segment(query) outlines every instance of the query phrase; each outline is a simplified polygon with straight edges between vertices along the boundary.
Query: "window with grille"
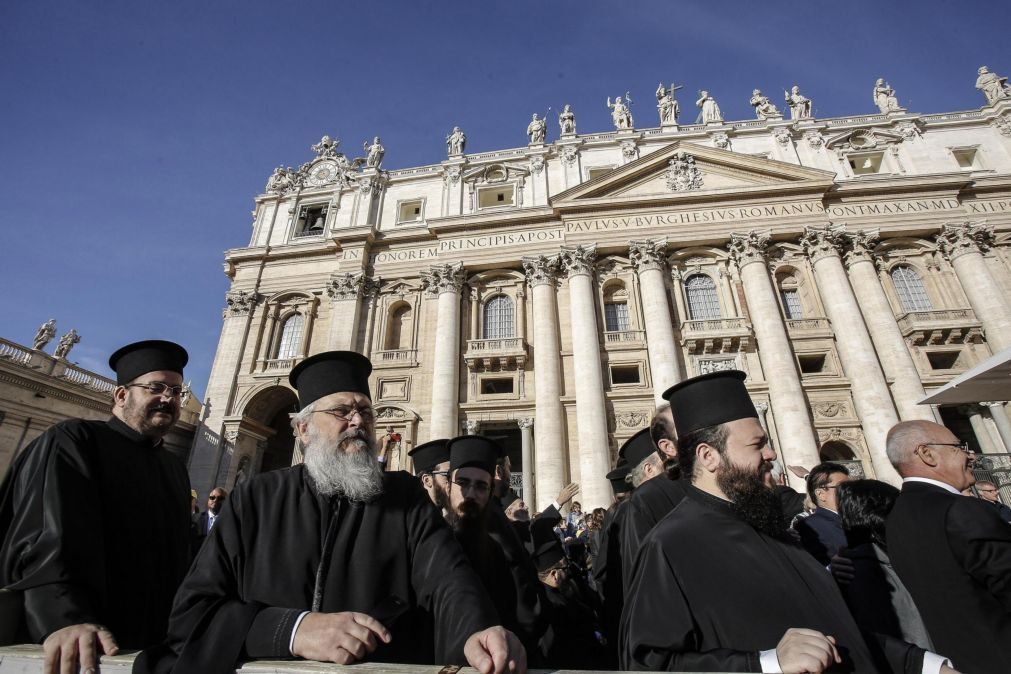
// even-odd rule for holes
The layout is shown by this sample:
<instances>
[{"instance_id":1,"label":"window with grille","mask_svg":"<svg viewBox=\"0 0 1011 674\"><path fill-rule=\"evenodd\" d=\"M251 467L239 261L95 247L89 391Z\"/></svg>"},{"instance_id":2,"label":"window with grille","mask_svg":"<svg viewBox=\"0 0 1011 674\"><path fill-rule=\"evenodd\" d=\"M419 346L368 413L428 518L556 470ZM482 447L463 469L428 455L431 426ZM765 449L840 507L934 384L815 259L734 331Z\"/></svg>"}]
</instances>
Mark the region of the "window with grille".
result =
<instances>
[{"instance_id":1,"label":"window with grille","mask_svg":"<svg viewBox=\"0 0 1011 674\"><path fill-rule=\"evenodd\" d=\"M304 315L297 313L290 316L284 321L277 353L276 359L285 359L294 358L300 355L300 350L304 328Z\"/></svg>"},{"instance_id":2,"label":"window with grille","mask_svg":"<svg viewBox=\"0 0 1011 674\"><path fill-rule=\"evenodd\" d=\"M688 306L689 320L720 319L721 315L720 307L715 285L711 277L703 274L697 274L688 278L685 283Z\"/></svg>"},{"instance_id":3,"label":"window with grille","mask_svg":"<svg viewBox=\"0 0 1011 674\"><path fill-rule=\"evenodd\" d=\"M932 310L932 305L921 278L913 268L908 266L897 266L891 270L890 274L901 305L904 312L919 311L927 311Z\"/></svg>"},{"instance_id":4,"label":"window with grille","mask_svg":"<svg viewBox=\"0 0 1011 674\"><path fill-rule=\"evenodd\" d=\"M483 337L487 339L507 338L514 336L514 308L512 300L506 295L498 295L485 303L484 312Z\"/></svg>"},{"instance_id":5,"label":"window with grille","mask_svg":"<svg viewBox=\"0 0 1011 674\"><path fill-rule=\"evenodd\" d=\"M630 322L627 302L608 302L604 304L605 322L605 329L610 332L622 331L626 331L630 330Z\"/></svg>"},{"instance_id":6,"label":"window with grille","mask_svg":"<svg viewBox=\"0 0 1011 674\"><path fill-rule=\"evenodd\" d=\"M803 310L798 291L795 289L781 289L780 293L786 319L798 319L803 318Z\"/></svg>"}]
</instances>

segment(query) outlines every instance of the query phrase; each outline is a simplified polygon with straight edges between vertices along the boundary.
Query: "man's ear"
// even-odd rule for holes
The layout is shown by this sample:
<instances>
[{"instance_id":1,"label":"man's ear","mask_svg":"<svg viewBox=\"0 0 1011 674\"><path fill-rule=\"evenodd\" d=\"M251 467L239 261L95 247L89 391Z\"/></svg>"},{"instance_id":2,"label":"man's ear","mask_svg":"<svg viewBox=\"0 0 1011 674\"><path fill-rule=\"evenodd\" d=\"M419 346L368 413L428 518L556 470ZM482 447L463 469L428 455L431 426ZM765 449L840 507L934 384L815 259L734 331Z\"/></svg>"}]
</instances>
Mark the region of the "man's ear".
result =
<instances>
[{"instance_id":1,"label":"man's ear","mask_svg":"<svg viewBox=\"0 0 1011 674\"><path fill-rule=\"evenodd\" d=\"M674 441L665 438L658 441L657 445L662 454L667 458L673 459L677 458L677 447Z\"/></svg>"},{"instance_id":2,"label":"man's ear","mask_svg":"<svg viewBox=\"0 0 1011 674\"><path fill-rule=\"evenodd\" d=\"M422 482L423 486L426 490L432 488L434 484L434 480L432 474L426 473L422 475Z\"/></svg>"},{"instance_id":3,"label":"man's ear","mask_svg":"<svg viewBox=\"0 0 1011 674\"><path fill-rule=\"evenodd\" d=\"M937 453L928 445L921 445L914 452L924 464L932 468L936 467L939 463Z\"/></svg>"},{"instance_id":4,"label":"man's ear","mask_svg":"<svg viewBox=\"0 0 1011 674\"><path fill-rule=\"evenodd\" d=\"M721 463L722 457L719 451L714 447L705 443L701 443L696 449L696 463L703 468L706 472L714 473Z\"/></svg>"},{"instance_id":5,"label":"man's ear","mask_svg":"<svg viewBox=\"0 0 1011 674\"><path fill-rule=\"evenodd\" d=\"M114 389L113 394L113 398L114 406L119 406L123 405L128 394L129 390L126 386L119 385Z\"/></svg>"},{"instance_id":6,"label":"man's ear","mask_svg":"<svg viewBox=\"0 0 1011 674\"><path fill-rule=\"evenodd\" d=\"M296 433L297 437L301 442L303 446L308 446L308 422L304 421L299 421L296 425Z\"/></svg>"}]
</instances>

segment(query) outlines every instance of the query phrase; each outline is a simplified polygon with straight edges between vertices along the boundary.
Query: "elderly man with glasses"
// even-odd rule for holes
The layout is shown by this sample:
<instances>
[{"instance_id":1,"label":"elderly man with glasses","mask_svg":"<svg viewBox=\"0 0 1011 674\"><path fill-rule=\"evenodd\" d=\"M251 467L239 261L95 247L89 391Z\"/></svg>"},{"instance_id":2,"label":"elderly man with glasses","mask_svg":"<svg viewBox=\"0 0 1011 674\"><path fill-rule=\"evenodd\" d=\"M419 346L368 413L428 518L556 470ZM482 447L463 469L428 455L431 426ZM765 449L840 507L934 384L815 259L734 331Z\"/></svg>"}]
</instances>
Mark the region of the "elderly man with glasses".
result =
<instances>
[{"instance_id":1,"label":"elderly man with glasses","mask_svg":"<svg viewBox=\"0 0 1011 674\"><path fill-rule=\"evenodd\" d=\"M957 669L965 673L1006 671L1011 659L1011 527L983 500L961 496L961 492L976 482L972 472L974 453L946 427L926 421L907 421L892 427L887 438L888 457L903 479L902 490L887 520L886 537L890 562L917 605L936 650L950 657Z\"/></svg>"},{"instance_id":2,"label":"elderly man with glasses","mask_svg":"<svg viewBox=\"0 0 1011 674\"><path fill-rule=\"evenodd\" d=\"M1000 495L997 487L994 483L987 481L976 481L975 488L979 498L991 504L1003 521L1011 523L1011 509L999 500Z\"/></svg>"},{"instance_id":3,"label":"elderly man with glasses","mask_svg":"<svg viewBox=\"0 0 1011 674\"><path fill-rule=\"evenodd\" d=\"M525 652L515 636L501 627L488 596L443 519L415 478L401 471L384 472L376 457L373 410L368 378L373 367L367 358L355 352L333 351L314 355L295 366L288 380L297 391L301 409L292 420L292 428L304 447L304 464L258 475L235 488L176 596L166 644L143 652L134 665L134 672L231 672L245 659L295 657L345 665L360 661L471 665L483 673L525 670Z\"/></svg>"},{"instance_id":4,"label":"elderly man with glasses","mask_svg":"<svg viewBox=\"0 0 1011 674\"><path fill-rule=\"evenodd\" d=\"M72 419L53 425L18 455L0 488L0 586L9 591L18 615L0 614L0 627L14 628L15 640L44 643L44 672L95 671L99 654L148 647L164 639L173 596L190 563L190 485L184 464L165 448L163 439L179 418L186 350L171 342L155 340L134 343L117 350L109 360L118 384L112 393L112 417L107 421Z\"/></svg>"}]
</instances>

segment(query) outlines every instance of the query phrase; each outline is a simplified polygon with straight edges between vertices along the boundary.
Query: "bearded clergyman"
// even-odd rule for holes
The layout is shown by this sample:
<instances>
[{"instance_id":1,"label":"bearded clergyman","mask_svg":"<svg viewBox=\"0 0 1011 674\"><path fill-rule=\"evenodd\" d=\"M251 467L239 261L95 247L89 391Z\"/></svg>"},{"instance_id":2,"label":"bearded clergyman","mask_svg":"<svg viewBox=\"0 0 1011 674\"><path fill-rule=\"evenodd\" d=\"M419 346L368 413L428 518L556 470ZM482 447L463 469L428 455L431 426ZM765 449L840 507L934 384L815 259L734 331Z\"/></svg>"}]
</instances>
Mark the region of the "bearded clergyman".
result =
<instances>
[{"instance_id":1,"label":"bearded clergyman","mask_svg":"<svg viewBox=\"0 0 1011 674\"><path fill-rule=\"evenodd\" d=\"M691 483L683 500L646 535L636 558L621 623L619 652L623 669L691 671L810 672L940 671L945 660L902 642L864 635L851 616L831 575L791 539L778 495L766 485L765 476L776 458L745 385L743 371L724 371L684 381L665 391L675 421L680 467Z\"/></svg>"},{"instance_id":2,"label":"bearded clergyman","mask_svg":"<svg viewBox=\"0 0 1011 674\"><path fill-rule=\"evenodd\" d=\"M368 380L372 367L367 358L354 352L335 351L318 354L299 363L289 375L301 408L291 423L304 448L304 464L259 475L235 489L181 587L174 604L166 644L142 653L133 671L232 672L240 661L259 658L295 658L344 664L362 661L468 665L486 673L525 670L525 653L515 636L500 626L488 596L440 514L415 478L404 472L384 472L375 456L373 410Z\"/></svg>"}]
</instances>

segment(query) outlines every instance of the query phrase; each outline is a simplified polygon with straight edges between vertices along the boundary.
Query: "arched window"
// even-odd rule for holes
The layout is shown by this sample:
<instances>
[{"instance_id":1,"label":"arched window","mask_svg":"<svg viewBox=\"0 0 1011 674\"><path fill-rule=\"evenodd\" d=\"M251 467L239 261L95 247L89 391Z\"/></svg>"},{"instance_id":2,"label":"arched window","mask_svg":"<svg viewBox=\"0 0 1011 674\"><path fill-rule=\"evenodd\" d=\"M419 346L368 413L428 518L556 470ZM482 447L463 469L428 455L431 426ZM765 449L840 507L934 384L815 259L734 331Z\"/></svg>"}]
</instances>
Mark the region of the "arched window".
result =
<instances>
[{"instance_id":1,"label":"arched window","mask_svg":"<svg viewBox=\"0 0 1011 674\"><path fill-rule=\"evenodd\" d=\"M791 274L777 278L779 287L780 296L785 318L789 320L803 318L803 307L800 296L796 278Z\"/></svg>"},{"instance_id":2,"label":"arched window","mask_svg":"<svg viewBox=\"0 0 1011 674\"><path fill-rule=\"evenodd\" d=\"M486 339L509 338L515 335L514 307L511 299L505 295L498 295L485 302L484 309L483 336Z\"/></svg>"},{"instance_id":3,"label":"arched window","mask_svg":"<svg viewBox=\"0 0 1011 674\"><path fill-rule=\"evenodd\" d=\"M628 307L627 302L621 301L612 301L604 303L605 325L606 331L611 332L627 331L630 330L630 324Z\"/></svg>"},{"instance_id":4,"label":"arched window","mask_svg":"<svg viewBox=\"0 0 1011 674\"><path fill-rule=\"evenodd\" d=\"M902 308L906 312L932 310L932 305L921 278L914 268L902 264L893 268L890 274Z\"/></svg>"},{"instance_id":5,"label":"arched window","mask_svg":"<svg viewBox=\"0 0 1011 674\"><path fill-rule=\"evenodd\" d=\"M856 460L855 454L851 447L846 443L841 441L831 440L824 443L819 451L821 461L851 461Z\"/></svg>"},{"instance_id":6,"label":"arched window","mask_svg":"<svg viewBox=\"0 0 1011 674\"><path fill-rule=\"evenodd\" d=\"M298 357L300 353L305 322L304 316L300 313L294 313L284 320L276 356L277 359L288 359Z\"/></svg>"},{"instance_id":7,"label":"arched window","mask_svg":"<svg viewBox=\"0 0 1011 674\"><path fill-rule=\"evenodd\" d=\"M405 303L392 309L387 328L384 349L389 350L410 349L413 336L413 328L412 324L413 318L411 307Z\"/></svg>"},{"instance_id":8,"label":"arched window","mask_svg":"<svg viewBox=\"0 0 1011 674\"><path fill-rule=\"evenodd\" d=\"M721 319L721 312L715 284L711 277L703 274L695 274L688 278L685 283L688 307L689 319L694 320Z\"/></svg>"}]
</instances>

